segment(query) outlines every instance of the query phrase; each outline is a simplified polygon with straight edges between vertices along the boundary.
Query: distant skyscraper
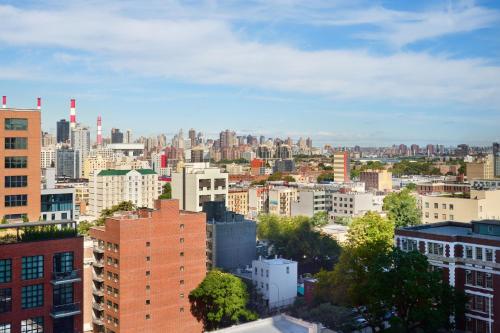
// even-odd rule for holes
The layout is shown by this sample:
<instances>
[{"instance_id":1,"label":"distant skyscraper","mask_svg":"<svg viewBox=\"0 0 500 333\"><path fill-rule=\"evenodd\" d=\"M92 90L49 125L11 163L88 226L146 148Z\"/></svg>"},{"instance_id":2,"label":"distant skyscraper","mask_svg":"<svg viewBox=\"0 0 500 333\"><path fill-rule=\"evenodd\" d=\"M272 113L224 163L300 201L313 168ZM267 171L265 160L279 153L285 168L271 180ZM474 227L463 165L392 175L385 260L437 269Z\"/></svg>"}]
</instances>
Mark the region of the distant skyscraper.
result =
<instances>
[{"instance_id":1,"label":"distant skyscraper","mask_svg":"<svg viewBox=\"0 0 500 333\"><path fill-rule=\"evenodd\" d=\"M500 177L500 144L495 142L494 144L493 142L493 147L494 165L494 176L496 177Z\"/></svg>"},{"instance_id":2,"label":"distant skyscraper","mask_svg":"<svg viewBox=\"0 0 500 333\"><path fill-rule=\"evenodd\" d=\"M65 119L61 119L61 120L57 122L57 143L63 143L68 142L70 133L69 135L70 123Z\"/></svg>"},{"instance_id":3,"label":"distant skyscraper","mask_svg":"<svg viewBox=\"0 0 500 333\"><path fill-rule=\"evenodd\" d=\"M133 136L132 131L131 129L127 129L124 137L124 143L133 143Z\"/></svg>"},{"instance_id":4,"label":"distant skyscraper","mask_svg":"<svg viewBox=\"0 0 500 333\"><path fill-rule=\"evenodd\" d=\"M78 177L82 177L83 167L83 163L87 156L90 150L90 131L88 127L78 124L71 132L71 144L72 148L79 152L78 169L79 172Z\"/></svg>"},{"instance_id":5,"label":"distant skyscraper","mask_svg":"<svg viewBox=\"0 0 500 333\"><path fill-rule=\"evenodd\" d=\"M333 164L334 182L350 182L350 166L349 153L344 151L334 153Z\"/></svg>"},{"instance_id":6,"label":"distant skyscraper","mask_svg":"<svg viewBox=\"0 0 500 333\"><path fill-rule=\"evenodd\" d=\"M232 147L236 145L236 133L227 129L224 131L220 132L220 146L221 148L225 148Z\"/></svg>"},{"instance_id":7,"label":"distant skyscraper","mask_svg":"<svg viewBox=\"0 0 500 333\"><path fill-rule=\"evenodd\" d=\"M191 141L191 147L195 147L196 145L196 132L195 130L191 128L188 133L189 140Z\"/></svg>"},{"instance_id":8,"label":"distant skyscraper","mask_svg":"<svg viewBox=\"0 0 500 333\"><path fill-rule=\"evenodd\" d=\"M261 135L259 139L259 144L261 144L261 145L265 143L266 139L265 140L265 136Z\"/></svg>"},{"instance_id":9,"label":"distant skyscraper","mask_svg":"<svg viewBox=\"0 0 500 333\"><path fill-rule=\"evenodd\" d=\"M308 148L312 148L313 147L312 140L309 136L306 140L306 145Z\"/></svg>"},{"instance_id":10,"label":"distant skyscraper","mask_svg":"<svg viewBox=\"0 0 500 333\"><path fill-rule=\"evenodd\" d=\"M57 150L57 156L56 160L57 168L57 177L65 177L74 179L80 177L80 154L78 150L71 149L67 148L62 148Z\"/></svg>"},{"instance_id":11,"label":"distant skyscraper","mask_svg":"<svg viewBox=\"0 0 500 333\"><path fill-rule=\"evenodd\" d=\"M41 144L42 142L42 147L46 147L55 145L56 143L56 139L53 134L45 132L42 132L42 139Z\"/></svg>"},{"instance_id":12,"label":"distant skyscraper","mask_svg":"<svg viewBox=\"0 0 500 333\"><path fill-rule=\"evenodd\" d=\"M122 143L124 142L124 138L123 134L120 130L116 128L112 128L111 131L111 143L113 144L118 143Z\"/></svg>"}]
</instances>

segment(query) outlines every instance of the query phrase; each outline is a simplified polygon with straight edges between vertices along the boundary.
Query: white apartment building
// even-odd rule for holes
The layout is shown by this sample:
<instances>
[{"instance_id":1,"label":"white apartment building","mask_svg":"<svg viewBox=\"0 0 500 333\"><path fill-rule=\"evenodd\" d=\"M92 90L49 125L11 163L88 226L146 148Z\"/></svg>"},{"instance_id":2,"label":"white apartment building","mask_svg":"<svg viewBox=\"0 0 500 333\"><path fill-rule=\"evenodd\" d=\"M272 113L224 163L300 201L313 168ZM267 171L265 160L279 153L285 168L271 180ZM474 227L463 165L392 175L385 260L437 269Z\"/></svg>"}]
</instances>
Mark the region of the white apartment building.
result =
<instances>
[{"instance_id":1,"label":"white apartment building","mask_svg":"<svg viewBox=\"0 0 500 333\"><path fill-rule=\"evenodd\" d=\"M422 213L422 223L428 223L449 221L470 222L475 220L492 219L500 219L500 190L475 190L471 189L470 197L448 195L420 195L420 202Z\"/></svg>"},{"instance_id":2,"label":"white apartment building","mask_svg":"<svg viewBox=\"0 0 500 333\"><path fill-rule=\"evenodd\" d=\"M259 260L252 260L252 281L254 285L267 302L269 308L277 308L286 306L294 303L297 295L297 280L298 274L297 267L297 262L290 260L280 258L268 259L263 259L260 256Z\"/></svg>"},{"instance_id":3,"label":"white apartment building","mask_svg":"<svg viewBox=\"0 0 500 333\"><path fill-rule=\"evenodd\" d=\"M264 213L269 213L269 188L266 186L255 186L248 189L248 218L255 220L259 214Z\"/></svg>"},{"instance_id":4,"label":"white apartment building","mask_svg":"<svg viewBox=\"0 0 500 333\"><path fill-rule=\"evenodd\" d=\"M325 190L317 189L303 188L298 190L297 198L292 202L291 207L291 216L297 216L301 215L311 217L316 213L320 211L327 211L331 201L331 194L326 192Z\"/></svg>"},{"instance_id":5,"label":"white apartment building","mask_svg":"<svg viewBox=\"0 0 500 333\"><path fill-rule=\"evenodd\" d=\"M282 216L291 216L291 210L292 202L297 199L297 189L290 187L276 187L269 190L269 213Z\"/></svg>"},{"instance_id":6,"label":"white apartment building","mask_svg":"<svg viewBox=\"0 0 500 333\"><path fill-rule=\"evenodd\" d=\"M41 166L39 166L43 169L54 167L56 166L56 158L57 154L55 146L50 146L46 147L42 147L41 150L41 156L40 154L41 162Z\"/></svg>"},{"instance_id":7,"label":"white apartment building","mask_svg":"<svg viewBox=\"0 0 500 333\"><path fill-rule=\"evenodd\" d=\"M346 192L348 193L339 192L335 193L331 193L332 209L329 213L329 219L333 222L336 220L344 218L351 218L361 216L370 211L382 213L383 195L376 195L370 192Z\"/></svg>"},{"instance_id":8,"label":"white apartment building","mask_svg":"<svg viewBox=\"0 0 500 333\"><path fill-rule=\"evenodd\" d=\"M161 193L161 188L158 176L153 170L147 169L138 169L136 170L103 170L96 174L92 174L89 181L89 201L88 214L97 217L103 209L109 208L124 201L130 201L138 207L145 207L154 208L154 202Z\"/></svg>"},{"instance_id":9,"label":"white apartment building","mask_svg":"<svg viewBox=\"0 0 500 333\"><path fill-rule=\"evenodd\" d=\"M209 163L186 163L179 172L172 172L172 199L179 199L179 208L182 210L197 212L202 211L204 202L213 201L226 201L228 194L228 174L223 172L217 167L211 167Z\"/></svg>"}]
</instances>

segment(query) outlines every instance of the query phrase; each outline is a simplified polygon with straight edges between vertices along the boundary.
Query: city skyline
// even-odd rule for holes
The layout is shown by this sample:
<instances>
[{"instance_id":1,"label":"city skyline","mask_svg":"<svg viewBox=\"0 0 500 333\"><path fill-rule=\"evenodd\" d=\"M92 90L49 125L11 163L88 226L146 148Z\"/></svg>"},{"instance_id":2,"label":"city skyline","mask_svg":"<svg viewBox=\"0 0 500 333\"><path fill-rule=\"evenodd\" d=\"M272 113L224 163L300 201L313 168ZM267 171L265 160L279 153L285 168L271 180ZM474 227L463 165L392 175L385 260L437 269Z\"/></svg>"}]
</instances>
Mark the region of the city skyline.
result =
<instances>
[{"instance_id":1,"label":"city skyline","mask_svg":"<svg viewBox=\"0 0 500 333\"><path fill-rule=\"evenodd\" d=\"M276 1L243 3L205 2L197 5L182 3L152 3L146 9L128 2L109 2L105 5L47 2L7 2L0 6L0 17L5 24L0 34L1 49L0 94L8 96L8 106L34 107L38 96L43 97L42 128L54 132L56 120L69 118L69 98L77 98L78 122L91 126L94 139L98 114L103 117L103 133L108 133L112 127L133 130L135 137L175 132L178 128L202 130L209 137L226 128L234 129L238 134L261 134L267 137L310 137L319 145L369 146L419 143L488 145L498 140L500 75L498 34L500 15L498 4L491 2L471 2L400 4L393 2L314 2L286 4Z\"/></svg>"}]
</instances>

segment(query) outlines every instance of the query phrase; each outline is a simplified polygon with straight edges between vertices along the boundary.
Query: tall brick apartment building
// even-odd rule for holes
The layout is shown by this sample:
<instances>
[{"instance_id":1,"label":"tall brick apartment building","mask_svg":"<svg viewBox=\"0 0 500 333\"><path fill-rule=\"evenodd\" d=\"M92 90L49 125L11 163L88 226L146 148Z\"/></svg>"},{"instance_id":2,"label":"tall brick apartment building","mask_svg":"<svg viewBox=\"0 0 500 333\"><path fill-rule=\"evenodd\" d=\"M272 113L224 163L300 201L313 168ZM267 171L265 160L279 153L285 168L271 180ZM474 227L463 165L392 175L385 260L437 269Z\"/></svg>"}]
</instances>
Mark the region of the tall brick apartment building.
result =
<instances>
[{"instance_id":1,"label":"tall brick apartment building","mask_svg":"<svg viewBox=\"0 0 500 333\"><path fill-rule=\"evenodd\" d=\"M140 209L135 212L126 212L107 219L104 227L92 228L90 234L94 241L93 286L93 324L95 333L156 332L197 333L202 331L202 325L191 315L188 294L204 279L206 272L206 237L205 214L179 211L179 200L156 200L154 209Z\"/></svg>"},{"instance_id":2,"label":"tall brick apartment building","mask_svg":"<svg viewBox=\"0 0 500 333\"><path fill-rule=\"evenodd\" d=\"M0 158L0 219L21 221L26 217L31 221L37 221L40 216L40 201L41 195L40 184L41 174L40 170L41 138L41 129L40 110L34 109L1 108L0 113Z\"/></svg>"},{"instance_id":3,"label":"tall brick apartment building","mask_svg":"<svg viewBox=\"0 0 500 333\"><path fill-rule=\"evenodd\" d=\"M456 318L458 328L467 332L482 333L500 332L500 220L482 220L469 223L445 222L409 227L396 230L395 238L396 246L405 251L417 250L426 255L430 264L434 267L442 270L443 278L451 285L460 290L464 291L469 298L465 318Z\"/></svg>"},{"instance_id":4,"label":"tall brick apartment building","mask_svg":"<svg viewBox=\"0 0 500 333\"><path fill-rule=\"evenodd\" d=\"M82 332L83 324L82 317L83 285L81 275L83 259L83 237L77 235L75 222L65 222L61 223L52 221L25 223L0 224L0 332L17 333L69 333ZM26 228L32 228L27 235Z\"/></svg>"}]
</instances>

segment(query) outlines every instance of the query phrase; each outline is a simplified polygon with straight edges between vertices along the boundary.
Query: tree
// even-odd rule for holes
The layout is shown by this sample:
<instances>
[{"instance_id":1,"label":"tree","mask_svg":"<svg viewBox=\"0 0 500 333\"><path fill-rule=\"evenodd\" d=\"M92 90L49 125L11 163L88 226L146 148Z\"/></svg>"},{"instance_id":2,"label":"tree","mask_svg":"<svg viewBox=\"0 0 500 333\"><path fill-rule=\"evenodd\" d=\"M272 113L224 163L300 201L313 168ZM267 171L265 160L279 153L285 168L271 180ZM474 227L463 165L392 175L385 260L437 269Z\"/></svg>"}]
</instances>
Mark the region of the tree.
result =
<instances>
[{"instance_id":1,"label":"tree","mask_svg":"<svg viewBox=\"0 0 500 333\"><path fill-rule=\"evenodd\" d=\"M6 216L3 216L1 222L1 224L7 224L8 222Z\"/></svg>"},{"instance_id":2,"label":"tree","mask_svg":"<svg viewBox=\"0 0 500 333\"><path fill-rule=\"evenodd\" d=\"M334 181L334 174L330 172L326 172L321 174L317 177L317 181L318 183L325 182L330 182Z\"/></svg>"},{"instance_id":3,"label":"tree","mask_svg":"<svg viewBox=\"0 0 500 333\"><path fill-rule=\"evenodd\" d=\"M319 227L320 228L327 225L329 223L328 218L328 212L324 211L318 211L320 212L316 212L310 220L311 224L315 227Z\"/></svg>"},{"instance_id":4,"label":"tree","mask_svg":"<svg viewBox=\"0 0 500 333\"><path fill-rule=\"evenodd\" d=\"M404 187L407 189L411 191L415 191L416 189L416 184L414 183L409 183Z\"/></svg>"},{"instance_id":5,"label":"tree","mask_svg":"<svg viewBox=\"0 0 500 333\"><path fill-rule=\"evenodd\" d=\"M83 235L88 235L90 228L95 225L94 224L88 221L82 221L78 223L77 228L78 234Z\"/></svg>"},{"instance_id":6,"label":"tree","mask_svg":"<svg viewBox=\"0 0 500 333\"><path fill-rule=\"evenodd\" d=\"M238 278L228 273L224 273L218 270L212 270L207 275L200 285L189 294L189 298L191 305L191 312L198 320L203 322L204 329L209 331L229 326L233 324L255 320L258 318L256 314L247 309L247 305L249 296L245 284Z\"/></svg>"},{"instance_id":7,"label":"tree","mask_svg":"<svg viewBox=\"0 0 500 333\"><path fill-rule=\"evenodd\" d=\"M172 192L171 183L166 183L162 188L162 193L159 197L159 199L171 199L172 195Z\"/></svg>"},{"instance_id":8,"label":"tree","mask_svg":"<svg viewBox=\"0 0 500 333\"><path fill-rule=\"evenodd\" d=\"M412 194L410 189L404 189L399 192L395 192L387 195L384 199L383 210L387 212L389 217L394 223L396 227L414 226L421 223L421 213L417 205L417 199Z\"/></svg>"},{"instance_id":9,"label":"tree","mask_svg":"<svg viewBox=\"0 0 500 333\"><path fill-rule=\"evenodd\" d=\"M323 303L313 307L309 308L305 305L297 301L293 308L291 310L291 314L295 317L311 322L319 322L329 329L341 332L351 332L355 330L354 316L350 308L333 305L329 303Z\"/></svg>"},{"instance_id":10,"label":"tree","mask_svg":"<svg viewBox=\"0 0 500 333\"><path fill-rule=\"evenodd\" d=\"M272 174L268 177L268 179L266 180L271 181L278 181L282 180L283 176L281 172L276 172Z\"/></svg>"},{"instance_id":11,"label":"tree","mask_svg":"<svg viewBox=\"0 0 500 333\"><path fill-rule=\"evenodd\" d=\"M293 176L287 175L285 176L283 176L282 179L283 181L288 182L295 182L295 178Z\"/></svg>"}]
</instances>

